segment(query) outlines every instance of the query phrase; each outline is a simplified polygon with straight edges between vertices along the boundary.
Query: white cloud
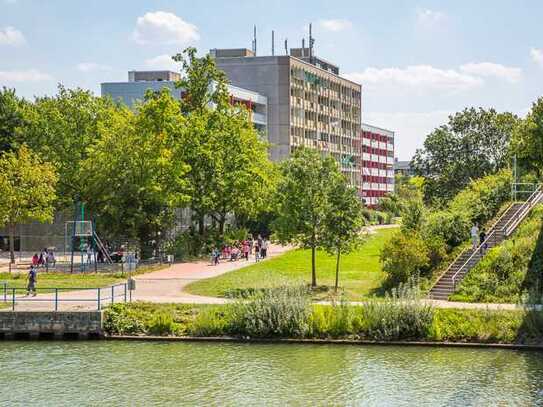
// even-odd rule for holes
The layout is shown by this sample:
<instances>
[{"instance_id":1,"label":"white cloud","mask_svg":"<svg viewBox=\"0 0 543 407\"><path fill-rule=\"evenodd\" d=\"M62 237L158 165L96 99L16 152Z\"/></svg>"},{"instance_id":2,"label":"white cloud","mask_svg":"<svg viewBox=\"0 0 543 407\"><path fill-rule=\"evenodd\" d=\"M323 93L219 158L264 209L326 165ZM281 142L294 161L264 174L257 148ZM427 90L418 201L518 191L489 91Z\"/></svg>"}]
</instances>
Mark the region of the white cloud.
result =
<instances>
[{"instance_id":1,"label":"white cloud","mask_svg":"<svg viewBox=\"0 0 543 407\"><path fill-rule=\"evenodd\" d=\"M345 75L347 78L367 86L369 89L387 85L392 86L400 86L422 90L439 90L455 92L469 90L480 86L484 83L481 78L471 75L465 74L453 69L442 69L427 65L415 65L402 68L382 68L382 69L370 67L361 72L352 73Z\"/></svg>"},{"instance_id":2,"label":"white cloud","mask_svg":"<svg viewBox=\"0 0 543 407\"><path fill-rule=\"evenodd\" d=\"M535 48L531 48L530 52L531 58L532 58L534 62L543 67L543 49Z\"/></svg>"},{"instance_id":3,"label":"white cloud","mask_svg":"<svg viewBox=\"0 0 543 407\"><path fill-rule=\"evenodd\" d=\"M35 69L28 69L30 70L16 71L0 71L0 82L35 82L48 81L53 79L49 74L43 73Z\"/></svg>"},{"instance_id":4,"label":"white cloud","mask_svg":"<svg viewBox=\"0 0 543 407\"><path fill-rule=\"evenodd\" d=\"M111 71L112 68L110 66L91 62L84 62L77 64L76 69L82 72L108 71Z\"/></svg>"},{"instance_id":5,"label":"white cloud","mask_svg":"<svg viewBox=\"0 0 543 407\"><path fill-rule=\"evenodd\" d=\"M465 73L471 74L482 77L494 77L507 80L512 83L518 82L521 78L522 74L522 69L515 67L510 67L499 64L492 63L488 62L484 62L480 63L471 63L465 64L460 67L460 70Z\"/></svg>"},{"instance_id":6,"label":"white cloud","mask_svg":"<svg viewBox=\"0 0 543 407\"><path fill-rule=\"evenodd\" d=\"M176 71L180 71L180 63L173 61L170 55L165 54L161 55L145 60L144 62L147 67L155 69L164 69Z\"/></svg>"},{"instance_id":7,"label":"white cloud","mask_svg":"<svg viewBox=\"0 0 543 407\"><path fill-rule=\"evenodd\" d=\"M438 11L427 9L417 9L417 21L418 25L429 28L435 27L441 24L445 21L447 17L445 13Z\"/></svg>"},{"instance_id":8,"label":"white cloud","mask_svg":"<svg viewBox=\"0 0 543 407\"><path fill-rule=\"evenodd\" d=\"M337 32L345 30L352 28L352 24L351 21L344 19L328 19L326 20L320 20L319 23L320 27L328 31Z\"/></svg>"},{"instance_id":9,"label":"white cloud","mask_svg":"<svg viewBox=\"0 0 543 407\"><path fill-rule=\"evenodd\" d=\"M194 25L185 21L173 13L160 11L150 12L137 19L136 27L133 33L133 37L136 42L140 44L180 44L185 45L199 40L200 36L198 32L198 28Z\"/></svg>"},{"instance_id":10,"label":"white cloud","mask_svg":"<svg viewBox=\"0 0 543 407\"><path fill-rule=\"evenodd\" d=\"M0 45L7 45L18 46L23 45L27 42L22 32L18 30L11 26L8 26L4 28L0 28Z\"/></svg>"}]
</instances>

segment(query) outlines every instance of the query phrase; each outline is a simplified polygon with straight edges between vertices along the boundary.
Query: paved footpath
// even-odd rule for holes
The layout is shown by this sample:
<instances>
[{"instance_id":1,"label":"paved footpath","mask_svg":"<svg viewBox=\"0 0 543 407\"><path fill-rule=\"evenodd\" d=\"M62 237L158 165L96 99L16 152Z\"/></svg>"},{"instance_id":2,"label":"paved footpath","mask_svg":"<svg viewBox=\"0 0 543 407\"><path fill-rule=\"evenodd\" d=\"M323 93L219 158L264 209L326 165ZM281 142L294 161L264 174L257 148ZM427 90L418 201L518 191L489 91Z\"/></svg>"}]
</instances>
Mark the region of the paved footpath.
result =
<instances>
[{"instance_id":1,"label":"paved footpath","mask_svg":"<svg viewBox=\"0 0 543 407\"><path fill-rule=\"evenodd\" d=\"M252 255L249 260L228 261L224 260L215 266L205 261L190 263L178 263L166 268L157 271L135 276L136 288L132 296L132 301L145 301L159 303L183 303L206 304L218 304L225 303L226 299L211 297L205 297L194 295L184 292L183 288L192 282L214 277L242 268L255 263L254 257ZM91 310L97 308L97 289L87 291L77 291L63 292L59 295L60 301L59 310ZM37 310L53 310L54 304L50 301L54 299L54 294L40 294L36 297L16 296L16 310L24 311ZM268 250L268 255L264 262L291 249L291 247L271 244ZM111 295L109 289L101 289L102 305L109 305ZM116 292L115 301L122 301L123 291L119 286Z\"/></svg>"}]
</instances>

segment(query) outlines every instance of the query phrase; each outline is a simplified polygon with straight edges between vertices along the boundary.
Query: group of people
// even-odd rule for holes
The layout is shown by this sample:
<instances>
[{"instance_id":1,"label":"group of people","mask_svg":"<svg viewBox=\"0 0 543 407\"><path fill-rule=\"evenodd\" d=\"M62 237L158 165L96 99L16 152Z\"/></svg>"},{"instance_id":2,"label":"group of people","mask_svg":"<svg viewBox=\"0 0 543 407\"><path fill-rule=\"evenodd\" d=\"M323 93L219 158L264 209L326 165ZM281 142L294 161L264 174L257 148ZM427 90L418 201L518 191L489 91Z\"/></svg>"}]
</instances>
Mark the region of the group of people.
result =
<instances>
[{"instance_id":1,"label":"group of people","mask_svg":"<svg viewBox=\"0 0 543 407\"><path fill-rule=\"evenodd\" d=\"M220 260L233 261L244 259L248 261L250 256L254 254L255 261L257 262L267 257L268 248L270 244L268 239L260 235L254 240L252 236L247 239L240 241L238 241L231 245L224 245L220 251L218 247L213 247L211 254L211 261L213 265L219 264Z\"/></svg>"},{"instance_id":2,"label":"group of people","mask_svg":"<svg viewBox=\"0 0 543 407\"><path fill-rule=\"evenodd\" d=\"M479 247L479 254L484 255L488 248L488 244L486 241L487 237L485 229L483 227L480 231L476 222L472 227L470 233L471 234L472 246L473 251L476 251Z\"/></svg>"},{"instance_id":3,"label":"group of people","mask_svg":"<svg viewBox=\"0 0 543 407\"><path fill-rule=\"evenodd\" d=\"M32 266L36 267L55 267L56 261L55 255L53 250L51 249L44 248L39 254L37 253L34 254L31 261Z\"/></svg>"}]
</instances>

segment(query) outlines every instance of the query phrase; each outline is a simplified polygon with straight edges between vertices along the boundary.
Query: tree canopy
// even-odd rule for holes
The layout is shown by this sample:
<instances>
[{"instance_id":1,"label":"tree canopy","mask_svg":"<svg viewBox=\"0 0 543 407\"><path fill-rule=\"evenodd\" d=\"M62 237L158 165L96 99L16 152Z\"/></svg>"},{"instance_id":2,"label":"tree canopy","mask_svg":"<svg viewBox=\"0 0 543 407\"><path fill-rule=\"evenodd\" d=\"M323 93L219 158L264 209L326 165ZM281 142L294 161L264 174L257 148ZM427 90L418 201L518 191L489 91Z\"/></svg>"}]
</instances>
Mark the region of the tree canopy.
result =
<instances>
[{"instance_id":1,"label":"tree canopy","mask_svg":"<svg viewBox=\"0 0 543 407\"><path fill-rule=\"evenodd\" d=\"M416 152L412 164L417 174L425 177L424 190L426 202L444 202L452 197L473 180L492 174L509 165L510 153L510 142L513 131L518 121L517 117L510 113L498 113L493 109L469 108L450 116L447 124L441 126L428 135L424 143L424 147Z\"/></svg>"},{"instance_id":2,"label":"tree canopy","mask_svg":"<svg viewBox=\"0 0 543 407\"><path fill-rule=\"evenodd\" d=\"M11 262L15 262L14 253L15 226L19 224L34 221L46 222L52 220L54 215L54 202L56 198L55 189L57 178L54 167L50 164L44 162L33 152L24 145L15 150L4 152L0 157L0 226L8 226L10 237L10 248Z\"/></svg>"}]
</instances>

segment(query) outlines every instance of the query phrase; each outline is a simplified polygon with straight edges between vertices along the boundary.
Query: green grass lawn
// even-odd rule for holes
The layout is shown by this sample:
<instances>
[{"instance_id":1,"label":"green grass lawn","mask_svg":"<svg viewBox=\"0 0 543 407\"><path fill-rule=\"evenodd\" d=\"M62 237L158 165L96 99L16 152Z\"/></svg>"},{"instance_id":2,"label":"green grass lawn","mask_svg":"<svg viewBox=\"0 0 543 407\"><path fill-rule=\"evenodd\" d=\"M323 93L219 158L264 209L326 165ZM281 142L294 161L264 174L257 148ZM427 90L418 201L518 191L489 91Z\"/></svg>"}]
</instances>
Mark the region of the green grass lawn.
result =
<instances>
[{"instance_id":1,"label":"green grass lawn","mask_svg":"<svg viewBox=\"0 0 543 407\"><path fill-rule=\"evenodd\" d=\"M310 250L297 249L286 253L271 260L259 263L209 279L195 282L186 287L185 291L199 295L219 297L233 296L246 290L266 288L278 285L282 283L299 282L310 283L311 267L311 254ZM386 276L382 270L379 258L381 249L386 241L397 229L379 229L357 250L347 255L342 256L340 272L340 284L350 300L358 300L368 296L379 294L383 282ZM334 284L336 258L320 250L317 255L317 283L321 288L315 294L315 299L323 299L327 297Z\"/></svg>"},{"instance_id":2,"label":"green grass lawn","mask_svg":"<svg viewBox=\"0 0 543 407\"><path fill-rule=\"evenodd\" d=\"M36 287L39 289L38 293L47 292L39 290L43 288L94 288L110 286L110 285L126 281L128 277L127 273L122 273L118 272L112 273L74 273L46 272L41 269L38 270L37 281ZM0 292L2 291L4 282L7 282L9 288L25 288L27 285L27 273L14 273L4 272L0 274ZM150 266L143 266L134 274L141 274L159 270L167 265L152 265Z\"/></svg>"}]
</instances>

